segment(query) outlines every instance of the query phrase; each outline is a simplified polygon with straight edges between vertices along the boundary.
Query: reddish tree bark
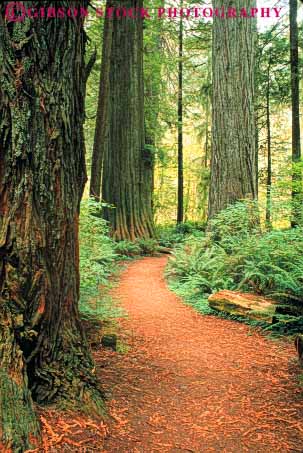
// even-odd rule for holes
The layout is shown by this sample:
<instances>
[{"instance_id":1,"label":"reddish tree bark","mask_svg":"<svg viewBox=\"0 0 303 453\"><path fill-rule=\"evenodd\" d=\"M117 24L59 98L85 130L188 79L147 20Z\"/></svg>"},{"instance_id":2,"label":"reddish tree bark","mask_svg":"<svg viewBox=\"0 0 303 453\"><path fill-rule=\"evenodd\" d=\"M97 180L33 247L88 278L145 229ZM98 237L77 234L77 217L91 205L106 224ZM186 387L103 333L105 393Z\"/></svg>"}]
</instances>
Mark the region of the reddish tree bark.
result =
<instances>
[{"instance_id":1,"label":"reddish tree bark","mask_svg":"<svg viewBox=\"0 0 303 453\"><path fill-rule=\"evenodd\" d=\"M78 219L80 202L86 178L83 134L85 79L84 55L86 38L82 18L50 19L27 19L21 23L4 21L5 1L0 10L0 153L0 388L0 436L2 447L15 452L23 451L30 446L29 438L39 437L39 426L34 414L33 399L40 404L55 402L68 406L81 402L83 408L102 410L102 399L92 372L93 364L81 326L78 310L79 283ZM87 6L87 0L81 2L61 1L63 7ZM27 2L28 8L38 2ZM44 2L44 7L53 2Z\"/></svg>"}]
</instances>

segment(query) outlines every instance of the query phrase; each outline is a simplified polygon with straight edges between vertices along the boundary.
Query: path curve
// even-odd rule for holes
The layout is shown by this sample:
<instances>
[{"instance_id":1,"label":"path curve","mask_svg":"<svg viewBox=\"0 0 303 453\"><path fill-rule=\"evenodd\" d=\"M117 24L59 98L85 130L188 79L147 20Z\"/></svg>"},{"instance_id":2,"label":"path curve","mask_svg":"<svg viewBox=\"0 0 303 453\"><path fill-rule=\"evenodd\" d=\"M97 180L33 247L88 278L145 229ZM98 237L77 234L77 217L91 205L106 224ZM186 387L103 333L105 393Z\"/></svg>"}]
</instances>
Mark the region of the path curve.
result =
<instances>
[{"instance_id":1,"label":"path curve","mask_svg":"<svg viewBox=\"0 0 303 453\"><path fill-rule=\"evenodd\" d=\"M112 292L128 313L128 317L121 320L121 339L129 344L128 352L121 353L107 352L97 355L98 369L107 394L112 398L109 404L111 416L110 433L105 443L104 453L188 453L240 453L245 452L254 453L303 452L302 389L298 385L298 368L292 344L269 340L242 324L210 316L202 316L184 304L168 289L163 276L167 257L145 259L131 263L123 273L118 287Z\"/></svg>"}]
</instances>

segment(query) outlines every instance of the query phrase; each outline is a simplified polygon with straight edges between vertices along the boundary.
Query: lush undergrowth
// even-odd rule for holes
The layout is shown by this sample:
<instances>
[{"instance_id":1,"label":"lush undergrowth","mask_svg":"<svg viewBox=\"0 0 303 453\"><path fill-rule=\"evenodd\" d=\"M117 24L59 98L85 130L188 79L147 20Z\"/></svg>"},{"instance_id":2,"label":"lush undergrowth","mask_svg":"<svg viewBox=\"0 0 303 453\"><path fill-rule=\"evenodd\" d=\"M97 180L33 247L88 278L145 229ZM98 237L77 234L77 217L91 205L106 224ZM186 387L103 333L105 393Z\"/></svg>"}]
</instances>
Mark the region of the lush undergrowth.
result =
<instances>
[{"instance_id":1,"label":"lush undergrowth","mask_svg":"<svg viewBox=\"0 0 303 453\"><path fill-rule=\"evenodd\" d=\"M91 200L84 200L81 205L80 226L79 232L80 252L80 300L79 307L82 318L95 318L101 320L118 317L122 314L121 309L114 304L108 294L108 293L119 270L119 256L115 250L115 243L109 236L107 223L100 217L100 205Z\"/></svg>"},{"instance_id":2,"label":"lush undergrowth","mask_svg":"<svg viewBox=\"0 0 303 453\"><path fill-rule=\"evenodd\" d=\"M122 241L116 242L110 238L108 224L103 220L101 215L102 205L91 199L85 199L81 204L80 226L79 231L80 253L80 299L79 308L83 319L97 319L102 321L107 320L121 316L122 312L120 308L114 303L108 294L115 281L121 267L121 262L144 256L153 255L159 251L159 247L171 247L175 244L184 241L187 234L193 234L196 230L196 225L190 224L183 224L177 227L167 227L159 228L157 232L158 239L142 239L134 242L128 241Z\"/></svg>"},{"instance_id":3,"label":"lush undergrowth","mask_svg":"<svg viewBox=\"0 0 303 453\"><path fill-rule=\"evenodd\" d=\"M108 294L110 289L113 285L122 266L122 262L131 259L142 256L152 255L157 251L159 244L157 240L150 239L146 240L142 239L135 242L127 241L123 241L115 242L110 236L107 222L101 216L102 204L98 203L91 199L88 199L81 202L81 209L79 235L80 249L80 300L79 307L82 318L107 320L121 316L122 310L112 300Z\"/></svg>"},{"instance_id":4,"label":"lush undergrowth","mask_svg":"<svg viewBox=\"0 0 303 453\"><path fill-rule=\"evenodd\" d=\"M144 256L148 256L152 255L156 253L158 249L158 241L153 239L139 239L134 242L126 240L115 243L114 248L115 252L123 259L131 259L137 257Z\"/></svg>"},{"instance_id":5,"label":"lush undergrowth","mask_svg":"<svg viewBox=\"0 0 303 453\"><path fill-rule=\"evenodd\" d=\"M205 224L202 224L190 222L186 222L179 225L172 225L158 226L156 229L155 239L138 239L134 241L125 240L117 242L112 242L113 246L113 251L120 259L125 260L137 258L144 256L152 256L160 252L166 251L164 249L172 249L176 244L180 244L184 242L188 236L201 236L201 231L205 231Z\"/></svg>"},{"instance_id":6,"label":"lush undergrowth","mask_svg":"<svg viewBox=\"0 0 303 453\"><path fill-rule=\"evenodd\" d=\"M258 209L254 204L238 203L219 214L212 220L210 232L203 235L191 235L182 243L175 247L173 256L168 265L167 272L171 286L177 293L203 313L213 313L206 300L210 294L223 289L237 290L265 295L274 298L284 305L289 314L277 315L277 323L271 327L275 330L279 331L292 330L303 330L303 320L297 316L303 313L303 230L299 228L280 231L262 232L258 219Z\"/></svg>"},{"instance_id":7,"label":"lush undergrowth","mask_svg":"<svg viewBox=\"0 0 303 453\"><path fill-rule=\"evenodd\" d=\"M277 323L270 327L279 332L290 330L303 330L303 230L299 228L266 232L262 231L258 219L258 207L252 204L238 203L222 212L212 220L210 231L205 233L205 225L188 223L172 226L159 227L157 231L158 240L142 240L135 242L124 241L116 242L110 238L107 223L101 218L100 205L90 200L82 202L80 221L80 310L83 318L106 320L122 316L122 311L111 299L108 294L121 267L121 261L145 255L154 255L162 247L173 248L173 255L167 267L167 274L171 288L187 302L195 306L198 311L207 314L215 313L206 302L210 294L223 289L238 290L244 292L251 292L268 296L277 300L286 307L286 314L282 312L276 316Z\"/></svg>"},{"instance_id":8,"label":"lush undergrowth","mask_svg":"<svg viewBox=\"0 0 303 453\"><path fill-rule=\"evenodd\" d=\"M177 225L173 224L161 225L157 226L156 233L160 247L172 248L179 244L183 244L188 237L200 237L202 232L204 232L206 228L206 224L197 222L185 222Z\"/></svg>"}]
</instances>

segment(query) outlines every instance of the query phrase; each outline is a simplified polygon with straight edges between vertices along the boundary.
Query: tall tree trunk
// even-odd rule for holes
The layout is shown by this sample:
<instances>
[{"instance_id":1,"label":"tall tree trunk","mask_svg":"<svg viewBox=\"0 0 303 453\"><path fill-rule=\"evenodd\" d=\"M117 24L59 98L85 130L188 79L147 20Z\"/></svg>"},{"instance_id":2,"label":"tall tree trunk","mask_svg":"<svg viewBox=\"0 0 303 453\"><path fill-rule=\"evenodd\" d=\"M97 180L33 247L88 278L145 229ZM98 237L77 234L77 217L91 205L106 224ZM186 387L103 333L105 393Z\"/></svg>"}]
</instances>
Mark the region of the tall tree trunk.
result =
<instances>
[{"instance_id":1,"label":"tall tree trunk","mask_svg":"<svg viewBox=\"0 0 303 453\"><path fill-rule=\"evenodd\" d=\"M255 61L254 54L256 31L256 24L254 19L240 18L236 20L224 20L214 16L213 29L213 86L212 109L212 144L211 177L208 214L210 218L230 204L238 200L246 198L254 199L257 195L256 178L256 149L254 103L254 69ZM217 8L234 6L238 10L242 7L254 7L254 1L248 0L213 0L213 7Z\"/></svg>"},{"instance_id":2,"label":"tall tree trunk","mask_svg":"<svg viewBox=\"0 0 303 453\"><path fill-rule=\"evenodd\" d=\"M201 174L199 184L199 189L198 194L199 198L198 203L198 210L200 218L203 222L207 220L207 200L209 189L209 178L208 174L210 151L210 133L209 129L211 125L210 123L211 117L211 99L208 93L205 100L205 138L204 151L205 153L202 162ZM209 64L210 58L209 59L207 69L208 76L210 81L211 74L210 73L211 69Z\"/></svg>"},{"instance_id":3,"label":"tall tree trunk","mask_svg":"<svg viewBox=\"0 0 303 453\"><path fill-rule=\"evenodd\" d=\"M255 77L255 93L254 93L256 101L255 104L256 108L255 117L255 166L256 188L256 197L258 200L259 192L259 133L258 120L257 107L258 105L257 100L259 99L260 89L260 88L257 81L257 77ZM256 47L258 50L259 46L259 35L257 32L256 41ZM256 66L257 67L259 63L257 57L255 62ZM257 74L257 70L256 68L256 73L254 74ZM257 51L256 54L257 56Z\"/></svg>"},{"instance_id":4,"label":"tall tree trunk","mask_svg":"<svg viewBox=\"0 0 303 453\"><path fill-rule=\"evenodd\" d=\"M113 36L110 65L109 135L104 156L102 194L104 201L115 207L104 208L104 218L110 222L113 237L119 240L124 239L148 238L154 235L153 219L151 201L151 187L147 186L146 167L150 165L149 157L146 153L144 141L144 101L143 78L143 22L142 18L113 17ZM142 8L142 0L126 0L122 5L126 8ZM114 0L113 6L121 5L119 1Z\"/></svg>"},{"instance_id":5,"label":"tall tree trunk","mask_svg":"<svg viewBox=\"0 0 303 453\"><path fill-rule=\"evenodd\" d=\"M182 223L184 215L184 180L183 157L183 19L181 16L179 27L179 50L178 73L178 193L177 216L177 223ZM181 1L181 9L183 5L183 1Z\"/></svg>"},{"instance_id":6,"label":"tall tree trunk","mask_svg":"<svg viewBox=\"0 0 303 453\"><path fill-rule=\"evenodd\" d=\"M162 20L157 24L157 33L154 29L154 24L146 24L144 31L147 37L144 47L144 91L145 143L144 152L145 170L143 175L144 179L143 185L146 189L147 204L152 206L152 211L154 216L154 196L156 148L157 130L158 132L160 127L158 118L159 113L161 90L160 79L161 81L162 60L155 62L154 53L163 54L161 46L162 28Z\"/></svg>"},{"instance_id":7,"label":"tall tree trunk","mask_svg":"<svg viewBox=\"0 0 303 453\"><path fill-rule=\"evenodd\" d=\"M299 67L298 42L297 8L298 8L297 0L289 0L290 26L290 53L291 75L291 87L292 109L292 160L293 164L292 183L293 184L292 191L293 210L291 223L293 227L298 224L300 214L302 217L302 177L301 170L296 165L301 159L300 125L300 108L299 85Z\"/></svg>"},{"instance_id":8,"label":"tall tree trunk","mask_svg":"<svg viewBox=\"0 0 303 453\"><path fill-rule=\"evenodd\" d=\"M101 184L103 160L108 138L109 125L108 123L109 119L108 115L109 105L109 87L110 61L112 42L113 24L113 20L105 20L104 24L103 37L102 58L99 89L95 131L91 170L90 187L90 196L96 199L96 201L100 201ZM107 0L106 8L110 8L112 5L112 0Z\"/></svg>"},{"instance_id":9,"label":"tall tree trunk","mask_svg":"<svg viewBox=\"0 0 303 453\"><path fill-rule=\"evenodd\" d=\"M149 135L145 127L145 143L143 157L142 181L142 185L141 194L145 204L146 202L147 210L151 211L153 218L153 204L154 182L155 158L154 148L155 150L155 140L153 135ZM153 235L153 228L150 234ZM146 212L146 216L149 216L148 212Z\"/></svg>"},{"instance_id":10,"label":"tall tree trunk","mask_svg":"<svg viewBox=\"0 0 303 453\"><path fill-rule=\"evenodd\" d=\"M271 132L270 109L270 78L271 58L269 61L267 75L267 79L266 102L266 117L267 139L267 172L266 195L266 227L269 231L271 228L271 201L272 179L272 166L271 143Z\"/></svg>"},{"instance_id":11,"label":"tall tree trunk","mask_svg":"<svg viewBox=\"0 0 303 453\"><path fill-rule=\"evenodd\" d=\"M82 402L82 407L102 411L102 399L92 372L93 364L81 326L78 313L79 281L78 221L80 201L86 179L84 153L83 123L84 119L85 67L84 62L85 40L83 19L50 20L28 19L20 23L7 22L4 18L6 2L0 6L0 149L0 406L0 451L23 452L39 434L39 427L34 412L32 399L40 404L61 401L66 407ZM76 7L75 1L61 1L63 7ZM88 1L82 0L79 5L86 7ZM27 2L28 7L37 2Z\"/></svg>"},{"instance_id":12,"label":"tall tree trunk","mask_svg":"<svg viewBox=\"0 0 303 453\"><path fill-rule=\"evenodd\" d=\"M206 169L209 165L209 157L210 151L209 147L210 143L209 137L210 139L209 129L211 116L210 113L210 98L207 94L205 106L205 152L203 165Z\"/></svg>"}]
</instances>

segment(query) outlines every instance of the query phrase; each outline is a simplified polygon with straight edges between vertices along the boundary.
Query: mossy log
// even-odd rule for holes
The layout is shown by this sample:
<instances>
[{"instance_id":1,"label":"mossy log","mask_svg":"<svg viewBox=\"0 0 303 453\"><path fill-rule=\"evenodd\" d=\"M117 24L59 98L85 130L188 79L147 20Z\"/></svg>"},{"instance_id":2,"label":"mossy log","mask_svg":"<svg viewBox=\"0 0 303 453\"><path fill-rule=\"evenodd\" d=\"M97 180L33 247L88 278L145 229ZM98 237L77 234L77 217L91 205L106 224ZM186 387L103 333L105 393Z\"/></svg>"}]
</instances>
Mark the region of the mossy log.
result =
<instances>
[{"instance_id":1,"label":"mossy log","mask_svg":"<svg viewBox=\"0 0 303 453\"><path fill-rule=\"evenodd\" d=\"M220 311L233 315L240 316L254 320L272 323L274 315L276 311L277 305L275 301L253 294L242 293L228 290L224 290L213 294L208 298L209 306L214 309Z\"/></svg>"}]
</instances>

